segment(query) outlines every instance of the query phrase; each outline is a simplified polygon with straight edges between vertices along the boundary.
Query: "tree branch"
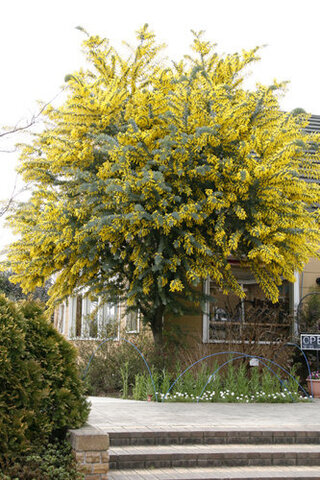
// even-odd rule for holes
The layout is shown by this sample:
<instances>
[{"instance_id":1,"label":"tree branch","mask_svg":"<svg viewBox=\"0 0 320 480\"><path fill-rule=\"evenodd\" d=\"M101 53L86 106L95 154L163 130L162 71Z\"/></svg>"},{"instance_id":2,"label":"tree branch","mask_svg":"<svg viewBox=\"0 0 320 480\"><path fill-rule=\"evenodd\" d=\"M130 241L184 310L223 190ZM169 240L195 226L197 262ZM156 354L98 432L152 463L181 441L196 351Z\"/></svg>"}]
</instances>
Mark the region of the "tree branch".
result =
<instances>
[{"instance_id":1,"label":"tree branch","mask_svg":"<svg viewBox=\"0 0 320 480\"><path fill-rule=\"evenodd\" d=\"M14 134L28 129L35 124L38 119L42 114L47 107L64 91L65 87L63 87L51 100L43 105L41 109L28 120L25 124L20 126L17 124L13 127L7 130L0 132L0 138ZM3 152L6 153L11 153L9 152Z\"/></svg>"}]
</instances>

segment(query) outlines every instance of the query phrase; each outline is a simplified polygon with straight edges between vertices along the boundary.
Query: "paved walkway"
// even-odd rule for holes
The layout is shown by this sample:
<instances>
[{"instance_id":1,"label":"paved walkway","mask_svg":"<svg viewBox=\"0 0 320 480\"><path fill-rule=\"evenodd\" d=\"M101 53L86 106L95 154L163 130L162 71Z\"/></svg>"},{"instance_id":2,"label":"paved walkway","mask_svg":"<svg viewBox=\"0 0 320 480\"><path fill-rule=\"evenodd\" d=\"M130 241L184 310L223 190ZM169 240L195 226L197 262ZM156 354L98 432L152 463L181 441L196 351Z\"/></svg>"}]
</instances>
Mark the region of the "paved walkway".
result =
<instances>
[{"instance_id":1,"label":"paved walkway","mask_svg":"<svg viewBox=\"0 0 320 480\"><path fill-rule=\"evenodd\" d=\"M142 430L154 429L158 430L170 428L174 429L193 428L230 428L249 429L260 428L271 429L320 430L320 399L307 402L276 404L251 403L247 404L237 403L233 404L229 403L164 403L148 402L101 397L89 397L92 406L88 424L105 431L120 430Z\"/></svg>"}]
</instances>

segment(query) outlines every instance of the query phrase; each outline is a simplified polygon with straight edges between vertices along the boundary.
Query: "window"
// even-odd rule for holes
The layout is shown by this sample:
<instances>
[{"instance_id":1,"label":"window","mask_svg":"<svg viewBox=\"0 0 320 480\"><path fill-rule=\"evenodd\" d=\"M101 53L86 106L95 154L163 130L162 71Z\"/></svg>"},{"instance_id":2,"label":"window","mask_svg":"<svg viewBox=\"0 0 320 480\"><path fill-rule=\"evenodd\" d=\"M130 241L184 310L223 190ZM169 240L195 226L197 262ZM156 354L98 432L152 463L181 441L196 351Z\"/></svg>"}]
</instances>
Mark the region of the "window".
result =
<instances>
[{"instance_id":1,"label":"window","mask_svg":"<svg viewBox=\"0 0 320 480\"><path fill-rule=\"evenodd\" d=\"M126 332L129 333L139 333L139 327L140 317L140 313L131 311L133 312L131 312L127 313L126 318Z\"/></svg>"},{"instance_id":2,"label":"window","mask_svg":"<svg viewBox=\"0 0 320 480\"><path fill-rule=\"evenodd\" d=\"M104 338L111 337L119 337L120 321L119 310L119 306L111 304L105 303L104 304L100 304L98 312L99 325L98 330L99 336Z\"/></svg>"},{"instance_id":3,"label":"window","mask_svg":"<svg viewBox=\"0 0 320 480\"><path fill-rule=\"evenodd\" d=\"M78 295L77 297L73 297L71 301L71 320L70 337L72 338L93 339L119 335L119 312L118 306L102 303L99 297L91 299L82 295Z\"/></svg>"},{"instance_id":4,"label":"window","mask_svg":"<svg viewBox=\"0 0 320 480\"><path fill-rule=\"evenodd\" d=\"M76 297L75 302L75 336L77 337L81 337L82 317L82 295L80 295Z\"/></svg>"},{"instance_id":5,"label":"window","mask_svg":"<svg viewBox=\"0 0 320 480\"><path fill-rule=\"evenodd\" d=\"M86 336L90 338L98 338L98 299L90 300L87 298L85 298L83 304L84 302L83 314L82 316L84 321Z\"/></svg>"},{"instance_id":6,"label":"window","mask_svg":"<svg viewBox=\"0 0 320 480\"><path fill-rule=\"evenodd\" d=\"M59 332L63 334L64 333L65 323L65 304L63 303L60 305L59 306L58 310L57 327Z\"/></svg>"},{"instance_id":7,"label":"window","mask_svg":"<svg viewBox=\"0 0 320 480\"><path fill-rule=\"evenodd\" d=\"M203 316L203 341L206 343L230 343L253 342L266 343L283 340L289 338L292 324L289 314L289 286L286 281L280 289L279 303L273 304L265 298L264 294L248 271L239 268L236 273L239 282L246 295L245 299L239 299L235 294L231 293L225 295L217 285L209 279L205 283L205 293L213 297L214 301L207 302Z\"/></svg>"}]
</instances>

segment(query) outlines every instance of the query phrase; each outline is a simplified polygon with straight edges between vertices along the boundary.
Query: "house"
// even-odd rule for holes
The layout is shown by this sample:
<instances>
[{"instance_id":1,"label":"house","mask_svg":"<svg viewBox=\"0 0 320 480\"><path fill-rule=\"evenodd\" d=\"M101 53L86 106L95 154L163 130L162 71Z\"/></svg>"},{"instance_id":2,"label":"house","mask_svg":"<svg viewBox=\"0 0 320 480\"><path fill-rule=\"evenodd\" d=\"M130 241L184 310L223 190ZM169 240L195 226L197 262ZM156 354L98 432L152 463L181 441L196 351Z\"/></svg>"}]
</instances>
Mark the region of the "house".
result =
<instances>
[{"instance_id":1,"label":"house","mask_svg":"<svg viewBox=\"0 0 320 480\"><path fill-rule=\"evenodd\" d=\"M197 315L193 315L172 319L164 319L164 327L174 325L191 338L201 339L202 343L217 344L232 342L250 341L262 343L269 343L280 338L290 338L292 334L297 334L299 329L297 322L296 312L301 299L307 294L317 289L317 285L320 280L320 261L312 257L301 274L296 273L296 280L294 284L284 281L280 288L278 304L272 305L265 297L252 274L235 259L230 259L232 269L247 297L243 301L231 293L225 296L209 278L204 285L204 292L216 298L215 302L207 302L202 311ZM120 329L130 333L140 333L140 319L138 315L130 314L125 316L123 306L117 305L100 304L98 298L95 302L82 295L75 297L70 297L56 309L54 321L60 332L70 339L94 339L109 336L119 337ZM320 132L320 116L312 115L306 132Z\"/></svg>"}]
</instances>

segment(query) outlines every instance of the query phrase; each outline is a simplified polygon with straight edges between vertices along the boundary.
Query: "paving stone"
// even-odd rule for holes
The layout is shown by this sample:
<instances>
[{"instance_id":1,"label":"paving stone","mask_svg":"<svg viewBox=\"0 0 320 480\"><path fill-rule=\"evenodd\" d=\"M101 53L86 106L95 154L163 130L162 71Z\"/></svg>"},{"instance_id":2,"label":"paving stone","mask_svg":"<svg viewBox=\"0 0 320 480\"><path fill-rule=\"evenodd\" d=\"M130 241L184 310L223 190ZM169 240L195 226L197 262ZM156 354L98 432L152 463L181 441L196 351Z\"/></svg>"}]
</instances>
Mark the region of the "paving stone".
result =
<instances>
[{"instance_id":1,"label":"paving stone","mask_svg":"<svg viewBox=\"0 0 320 480\"><path fill-rule=\"evenodd\" d=\"M108 480L251 480L270 479L303 480L320 479L320 430L320 401L311 402L306 404L194 404L183 404L125 401L110 399L92 399L93 406L88 422L102 433L109 434L111 447L109 451L110 457Z\"/></svg>"},{"instance_id":2,"label":"paving stone","mask_svg":"<svg viewBox=\"0 0 320 480\"><path fill-rule=\"evenodd\" d=\"M249 467L211 468L196 468L192 469L188 468L161 469L145 470L122 470L109 472L108 480L222 480L226 479L231 480L241 480L245 479L252 480L270 479L275 480L312 480L320 478L319 467L303 467L295 466L294 468L288 467L276 467Z\"/></svg>"},{"instance_id":3,"label":"paving stone","mask_svg":"<svg viewBox=\"0 0 320 480\"><path fill-rule=\"evenodd\" d=\"M173 431L169 430L167 433L163 431L150 431L143 435L136 435L136 432L113 431L109 433L111 446L138 445L181 444L188 444L203 443L210 444L243 443L247 444L252 443L256 444L275 443L293 444L296 443L320 443L320 430L315 432L269 431L267 432L246 430L239 432L224 430L215 431L211 430L205 430L201 432L190 429L190 432Z\"/></svg>"},{"instance_id":4,"label":"paving stone","mask_svg":"<svg viewBox=\"0 0 320 480\"><path fill-rule=\"evenodd\" d=\"M241 445L237 444L225 445L181 445L135 446L117 447L111 448L109 452L110 458L110 468L176 467L211 466L209 465L221 466L226 465L230 466L251 465L316 465L320 464L320 445L301 444L275 445L257 445L247 444Z\"/></svg>"}]
</instances>

